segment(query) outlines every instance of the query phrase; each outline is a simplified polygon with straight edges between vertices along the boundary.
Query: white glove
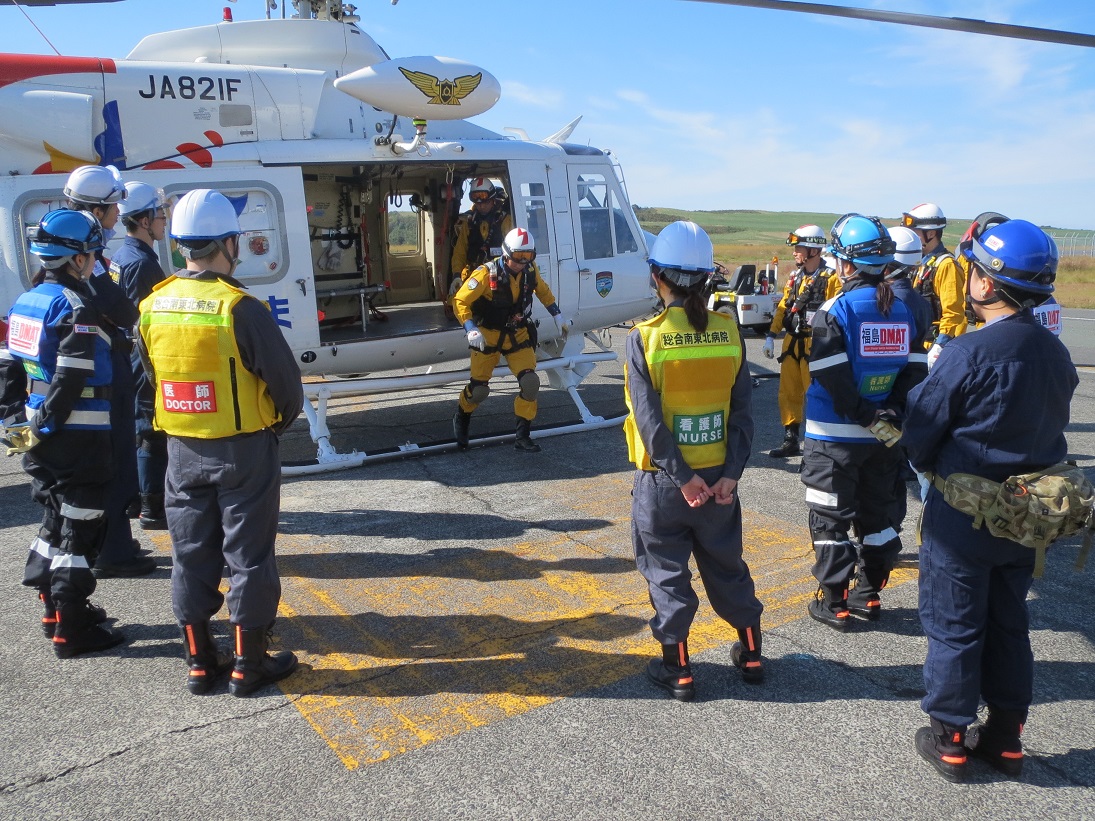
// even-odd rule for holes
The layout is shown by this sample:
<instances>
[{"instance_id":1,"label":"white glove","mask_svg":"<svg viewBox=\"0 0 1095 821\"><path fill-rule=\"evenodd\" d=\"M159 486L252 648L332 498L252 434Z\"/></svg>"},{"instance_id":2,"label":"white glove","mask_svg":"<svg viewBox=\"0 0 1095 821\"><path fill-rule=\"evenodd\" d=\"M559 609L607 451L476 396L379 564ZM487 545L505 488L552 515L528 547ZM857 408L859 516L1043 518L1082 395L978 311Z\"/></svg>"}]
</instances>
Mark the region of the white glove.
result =
<instances>
[{"instance_id":1,"label":"white glove","mask_svg":"<svg viewBox=\"0 0 1095 821\"><path fill-rule=\"evenodd\" d=\"M482 334L477 328L466 333L469 347L477 349L481 351L485 350L485 340Z\"/></svg>"},{"instance_id":2,"label":"white glove","mask_svg":"<svg viewBox=\"0 0 1095 821\"><path fill-rule=\"evenodd\" d=\"M774 338L768 336L765 340L763 348L763 354L766 358L770 359L774 358Z\"/></svg>"},{"instance_id":3,"label":"white glove","mask_svg":"<svg viewBox=\"0 0 1095 821\"><path fill-rule=\"evenodd\" d=\"M927 365L930 370L936 362L943 348L943 346L935 342L929 350L927 354Z\"/></svg>"},{"instance_id":4,"label":"white glove","mask_svg":"<svg viewBox=\"0 0 1095 821\"><path fill-rule=\"evenodd\" d=\"M563 336L567 336L569 332L572 322L565 317L561 312L553 316L553 319L557 328Z\"/></svg>"}]
</instances>

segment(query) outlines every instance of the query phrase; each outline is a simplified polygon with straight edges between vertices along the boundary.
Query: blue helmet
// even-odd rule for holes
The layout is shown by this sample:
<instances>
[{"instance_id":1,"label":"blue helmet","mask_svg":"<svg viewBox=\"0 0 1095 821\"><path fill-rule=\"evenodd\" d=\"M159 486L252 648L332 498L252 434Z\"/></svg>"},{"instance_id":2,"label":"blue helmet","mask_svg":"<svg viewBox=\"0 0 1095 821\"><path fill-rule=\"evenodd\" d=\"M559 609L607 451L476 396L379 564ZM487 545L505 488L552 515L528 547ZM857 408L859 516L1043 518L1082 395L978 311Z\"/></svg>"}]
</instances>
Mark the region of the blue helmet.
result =
<instances>
[{"instance_id":1,"label":"blue helmet","mask_svg":"<svg viewBox=\"0 0 1095 821\"><path fill-rule=\"evenodd\" d=\"M88 254L105 248L103 231L98 221L89 212L64 209L58 209L48 213L43 217L29 246L31 253L44 258L63 258L79 253Z\"/></svg>"},{"instance_id":2,"label":"blue helmet","mask_svg":"<svg viewBox=\"0 0 1095 821\"><path fill-rule=\"evenodd\" d=\"M849 212L836 221L830 233L832 241L827 250L837 258L851 262L861 273L881 275L883 268L894 260L896 245L885 226L875 217L869 217Z\"/></svg>"},{"instance_id":3,"label":"blue helmet","mask_svg":"<svg viewBox=\"0 0 1095 821\"><path fill-rule=\"evenodd\" d=\"M1058 250L1053 239L1038 227L1028 221L1013 219L989 227L978 236L972 237L968 248L964 249L965 256L974 263L983 274L1003 286L1046 296L1053 292L1058 260Z\"/></svg>"}]
</instances>

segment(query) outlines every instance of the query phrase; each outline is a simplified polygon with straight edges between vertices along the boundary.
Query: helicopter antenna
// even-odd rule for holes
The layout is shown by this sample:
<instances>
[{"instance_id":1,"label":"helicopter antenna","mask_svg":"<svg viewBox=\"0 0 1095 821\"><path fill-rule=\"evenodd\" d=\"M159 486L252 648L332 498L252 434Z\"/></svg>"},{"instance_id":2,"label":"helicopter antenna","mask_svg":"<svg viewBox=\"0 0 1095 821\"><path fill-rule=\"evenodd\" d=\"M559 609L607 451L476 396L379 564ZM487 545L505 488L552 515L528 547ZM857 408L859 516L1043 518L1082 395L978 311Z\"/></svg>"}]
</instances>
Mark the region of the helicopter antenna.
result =
<instances>
[{"instance_id":1,"label":"helicopter antenna","mask_svg":"<svg viewBox=\"0 0 1095 821\"><path fill-rule=\"evenodd\" d=\"M23 7L15 0L11 0L12 5L16 6L35 29L59 57L61 53L31 18Z\"/></svg>"},{"instance_id":2,"label":"helicopter antenna","mask_svg":"<svg viewBox=\"0 0 1095 821\"><path fill-rule=\"evenodd\" d=\"M1095 35L1065 31L997 23L968 18L952 17L872 10L855 7L802 2L795 0L697 0L702 2L842 17L974 33L1019 39L1095 48Z\"/></svg>"}]
</instances>

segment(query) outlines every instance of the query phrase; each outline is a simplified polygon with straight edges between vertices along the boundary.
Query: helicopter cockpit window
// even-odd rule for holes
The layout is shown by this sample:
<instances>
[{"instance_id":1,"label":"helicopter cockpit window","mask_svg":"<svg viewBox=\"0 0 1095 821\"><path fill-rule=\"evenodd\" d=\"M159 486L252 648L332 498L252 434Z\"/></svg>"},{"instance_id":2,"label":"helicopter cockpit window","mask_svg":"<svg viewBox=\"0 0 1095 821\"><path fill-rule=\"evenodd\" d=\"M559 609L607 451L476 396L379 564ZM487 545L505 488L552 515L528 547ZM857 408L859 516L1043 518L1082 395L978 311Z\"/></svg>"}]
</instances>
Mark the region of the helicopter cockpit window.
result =
<instances>
[{"instance_id":1,"label":"helicopter cockpit window","mask_svg":"<svg viewBox=\"0 0 1095 821\"><path fill-rule=\"evenodd\" d=\"M639 250L638 242L626 218L625 212L621 207L616 193L612 192L611 196L613 220L613 226L615 234L616 254L622 254L633 253Z\"/></svg>"},{"instance_id":2,"label":"helicopter cockpit window","mask_svg":"<svg viewBox=\"0 0 1095 821\"><path fill-rule=\"evenodd\" d=\"M608 186L603 176L598 174L585 174L579 178L577 185L578 205L584 254L587 259L607 258L613 256L613 250L610 220Z\"/></svg>"},{"instance_id":3,"label":"helicopter cockpit window","mask_svg":"<svg viewBox=\"0 0 1095 821\"><path fill-rule=\"evenodd\" d=\"M411 205L411 191L389 200L387 208L387 231L388 247L390 255L413 255L421 252L420 213Z\"/></svg>"},{"instance_id":4,"label":"helicopter cockpit window","mask_svg":"<svg viewBox=\"0 0 1095 821\"><path fill-rule=\"evenodd\" d=\"M535 240L538 255L546 255L551 253L551 233L549 229L547 194L545 184L538 182L521 184L521 197L525 203L527 228Z\"/></svg>"}]
</instances>

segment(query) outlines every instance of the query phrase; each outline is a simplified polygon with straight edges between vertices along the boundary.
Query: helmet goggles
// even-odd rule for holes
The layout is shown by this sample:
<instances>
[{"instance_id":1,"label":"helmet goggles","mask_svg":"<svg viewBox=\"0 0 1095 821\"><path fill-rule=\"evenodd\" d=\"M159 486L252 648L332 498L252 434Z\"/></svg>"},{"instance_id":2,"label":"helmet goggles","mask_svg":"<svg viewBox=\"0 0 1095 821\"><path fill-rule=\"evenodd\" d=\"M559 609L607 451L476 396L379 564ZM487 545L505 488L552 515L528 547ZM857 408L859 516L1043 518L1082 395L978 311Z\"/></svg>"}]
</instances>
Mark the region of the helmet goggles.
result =
<instances>
[{"instance_id":1,"label":"helmet goggles","mask_svg":"<svg viewBox=\"0 0 1095 821\"><path fill-rule=\"evenodd\" d=\"M896 243L891 239L885 226L875 217L868 217L855 213L849 213L840 218L832 227L830 249L835 256L851 261L871 257L881 257L892 256L896 249ZM878 236L861 242L842 245L840 237L846 222L853 217L869 220L877 228Z\"/></svg>"},{"instance_id":2,"label":"helmet goggles","mask_svg":"<svg viewBox=\"0 0 1095 821\"><path fill-rule=\"evenodd\" d=\"M527 265L535 260L536 256L536 250L516 250L508 253L508 258L519 264Z\"/></svg>"},{"instance_id":3,"label":"helmet goggles","mask_svg":"<svg viewBox=\"0 0 1095 821\"><path fill-rule=\"evenodd\" d=\"M1048 294L1054 292L1055 269L1048 259L1040 271L1024 271L1013 268L1008 268L1004 260L996 256L982 244L979 237L972 237L969 249L964 253L983 274L1006 285L1011 285L1026 291Z\"/></svg>"}]
</instances>

